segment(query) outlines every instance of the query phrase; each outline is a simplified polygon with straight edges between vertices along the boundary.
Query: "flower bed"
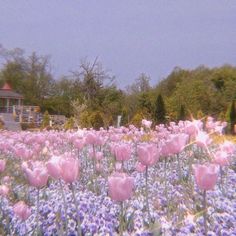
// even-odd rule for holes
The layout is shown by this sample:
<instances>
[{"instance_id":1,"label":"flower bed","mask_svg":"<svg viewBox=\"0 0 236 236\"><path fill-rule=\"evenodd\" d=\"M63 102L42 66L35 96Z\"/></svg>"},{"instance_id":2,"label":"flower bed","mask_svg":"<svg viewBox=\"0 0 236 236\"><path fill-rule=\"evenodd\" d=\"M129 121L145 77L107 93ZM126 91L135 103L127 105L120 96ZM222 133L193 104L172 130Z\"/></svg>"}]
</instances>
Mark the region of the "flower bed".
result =
<instances>
[{"instance_id":1,"label":"flower bed","mask_svg":"<svg viewBox=\"0 0 236 236\"><path fill-rule=\"evenodd\" d=\"M235 145L228 141L216 144L212 142L211 133L222 135L223 124L209 120L204 126L209 130L203 130L202 121L182 122L178 124L171 123L169 127L161 125L152 130L150 122L143 122L143 128L138 129L133 126L126 128L122 127L118 129L112 127L108 130L81 130L74 132L65 132L47 131L31 133L26 131L18 133L2 131L0 139L0 205L0 234L9 235L123 235L234 235L236 231L236 201L235 184L236 180L235 165Z\"/></svg>"}]
</instances>

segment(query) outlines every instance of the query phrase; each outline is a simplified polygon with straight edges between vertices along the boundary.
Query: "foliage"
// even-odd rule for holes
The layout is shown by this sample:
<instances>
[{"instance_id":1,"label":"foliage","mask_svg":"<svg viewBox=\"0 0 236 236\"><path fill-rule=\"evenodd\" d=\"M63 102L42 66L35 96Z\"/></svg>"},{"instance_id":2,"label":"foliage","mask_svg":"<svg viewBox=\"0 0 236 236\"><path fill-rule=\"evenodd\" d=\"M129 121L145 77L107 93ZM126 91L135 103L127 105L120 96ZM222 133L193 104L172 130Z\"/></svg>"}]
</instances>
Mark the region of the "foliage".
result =
<instances>
[{"instance_id":1,"label":"foliage","mask_svg":"<svg viewBox=\"0 0 236 236\"><path fill-rule=\"evenodd\" d=\"M35 124L36 123L21 123L21 129L23 130L36 129L37 128Z\"/></svg>"},{"instance_id":2,"label":"foliage","mask_svg":"<svg viewBox=\"0 0 236 236\"><path fill-rule=\"evenodd\" d=\"M93 128L98 130L99 128L104 126L103 115L101 112L97 111L93 112L91 112L90 117L89 117L91 125Z\"/></svg>"},{"instance_id":3,"label":"foliage","mask_svg":"<svg viewBox=\"0 0 236 236\"><path fill-rule=\"evenodd\" d=\"M181 104L179 112L178 120L185 120L186 119L186 115L185 106Z\"/></svg>"},{"instance_id":4,"label":"foliage","mask_svg":"<svg viewBox=\"0 0 236 236\"><path fill-rule=\"evenodd\" d=\"M75 121L73 117L70 117L66 122L64 125L65 130L70 130L74 129Z\"/></svg>"},{"instance_id":5,"label":"foliage","mask_svg":"<svg viewBox=\"0 0 236 236\"><path fill-rule=\"evenodd\" d=\"M142 113L144 117L160 122L165 122L165 117L169 117L172 120L177 120L181 118L186 118L197 117L200 110L205 115L223 118L231 102L236 96L236 67L225 65L211 69L204 66L200 66L192 70L188 70L177 67L163 80L153 87L150 84L151 77L142 72L135 81L124 90L118 89L114 83L114 76L110 75L103 67L97 58L91 62L85 60L81 62L78 68L70 74L62 76L61 78L55 79L50 69L51 68L50 57L38 55L34 52L28 56L25 55L23 50L18 48L10 50L0 47L0 57L4 60L0 71L0 86L6 81L10 83L14 90L20 93L24 96L24 104L40 106L42 112L48 111L51 114L61 114L69 117L74 116L76 123L84 127L91 127L95 114L99 114L100 123L107 127L116 124L117 116L122 114L122 125L126 125L132 120L137 120L137 114ZM158 105L157 94L162 94L163 104ZM80 112L77 108L83 108Z\"/></svg>"},{"instance_id":6,"label":"foliage","mask_svg":"<svg viewBox=\"0 0 236 236\"><path fill-rule=\"evenodd\" d=\"M166 119L166 111L164 102L163 98L161 94L160 93L157 97L156 101L155 114L155 119L157 122L158 123L165 123Z\"/></svg>"},{"instance_id":7,"label":"foliage","mask_svg":"<svg viewBox=\"0 0 236 236\"><path fill-rule=\"evenodd\" d=\"M231 103L229 115L230 123L230 128L231 134L232 134L236 133L234 131L234 127L236 123L236 112L235 105L235 101L234 99Z\"/></svg>"},{"instance_id":8,"label":"foliage","mask_svg":"<svg viewBox=\"0 0 236 236\"><path fill-rule=\"evenodd\" d=\"M45 111L43 117L43 119L41 127L44 128L48 127L50 124L50 116L48 112L49 111Z\"/></svg>"},{"instance_id":9,"label":"foliage","mask_svg":"<svg viewBox=\"0 0 236 236\"><path fill-rule=\"evenodd\" d=\"M140 127L141 125L142 118L143 120L145 117L143 113L141 112L137 112L139 113L136 113L133 117L131 121L131 123L137 127Z\"/></svg>"}]
</instances>

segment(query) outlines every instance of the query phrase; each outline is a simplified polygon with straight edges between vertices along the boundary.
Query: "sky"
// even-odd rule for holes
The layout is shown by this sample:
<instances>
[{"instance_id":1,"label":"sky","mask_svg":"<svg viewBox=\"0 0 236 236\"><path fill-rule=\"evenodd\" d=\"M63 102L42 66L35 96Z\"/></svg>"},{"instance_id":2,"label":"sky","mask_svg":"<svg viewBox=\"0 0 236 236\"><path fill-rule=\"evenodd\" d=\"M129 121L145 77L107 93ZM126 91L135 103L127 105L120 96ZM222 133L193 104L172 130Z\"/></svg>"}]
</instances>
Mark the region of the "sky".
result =
<instances>
[{"instance_id":1,"label":"sky","mask_svg":"<svg viewBox=\"0 0 236 236\"><path fill-rule=\"evenodd\" d=\"M57 79L64 75L69 75L71 71L77 71L82 60L94 61L97 56L106 71L116 77L116 83L121 89L134 82L141 73L145 73L151 77L151 84L154 85L169 75L176 66L187 69L193 69L201 65L211 67L220 66L226 64L236 65L236 0L230 0L97 0L0 0L0 44L6 49L21 48L25 50L26 55L30 55L34 51L39 55L51 55L52 73Z\"/></svg>"}]
</instances>

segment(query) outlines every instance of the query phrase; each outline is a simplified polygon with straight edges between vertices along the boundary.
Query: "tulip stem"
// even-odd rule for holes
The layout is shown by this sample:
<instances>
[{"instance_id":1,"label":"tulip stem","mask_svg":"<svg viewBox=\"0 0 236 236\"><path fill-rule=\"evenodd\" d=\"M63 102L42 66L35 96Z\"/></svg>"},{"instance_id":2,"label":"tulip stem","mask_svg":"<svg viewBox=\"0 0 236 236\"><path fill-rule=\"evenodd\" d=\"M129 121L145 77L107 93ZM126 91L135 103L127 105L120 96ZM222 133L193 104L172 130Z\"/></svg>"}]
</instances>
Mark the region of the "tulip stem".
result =
<instances>
[{"instance_id":1,"label":"tulip stem","mask_svg":"<svg viewBox=\"0 0 236 236\"><path fill-rule=\"evenodd\" d=\"M223 169L221 165L220 167L220 184L222 193L224 196L224 190L223 185L224 187L223 182Z\"/></svg>"},{"instance_id":2,"label":"tulip stem","mask_svg":"<svg viewBox=\"0 0 236 236\"><path fill-rule=\"evenodd\" d=\"M39 196L40 190L38 187L37 192L37 206L36 221L36 235L39 235Z\"/></svg>"},{"instance_id":3,"label":"tulip stem","mask_svg":"<svg viewBox=\"0 0 236 236\"><path fill-rule=\"evenodd\" d=\"M81 227L80 217L78 213L79 212L78 209L78 203L76 198L75 191L73 184L71 182L71 186L73 198L76 209L77 226L77 230L78 236L82 236Z\"/></svg>"},{"instance_id":4,"label":"tulip stem","mask_svg":"<svg viewBox=\"0 0 236 236\"><path fill-rule=\"evenodd\" d=\"M204 223L204 227L205 235L207 235L207 230L208 232L207 227L207 205L206 194L206 190L204 190L203 195L203 211Z\"/></svg>"},{"instance_id":5,"label":"tulip stem","mask_svg":"<svg viewBox=\"0 0 236 236\"><path fill-rule=\"evenodd\" d=\"M64 212L65 216L64 214L65 218L65 220L66 226L65 224L66 230L66 235L68 235L68 226L67 211L67 207L68 209L67 203L65 199L65 196L62 184L61 179L59 179L60 188L63 201L64 205L64 210L65 214Z\"/></svg>"},{"instance_id":6,"label":"tulip stem","mask_svg":"<svg viewBox=\"0 0 236 236\"><path fill-rule=\"evenodd\" d=\"M190 183L192 182L192 177L191 179L192 173L192 167L193 159L194 158L190 157L190 154L188 157L189 159L189 163L188 161L189 165L189 174L188 172L189 177L188 175Z\"/></svg>"},{"instance_id":7,"label":"tulip stem","mask_svg":"<svg viewBox=\"0 0 236 236\"><path fill-rule=\"evenodd\" d=\"M4 212L2 208L2 197L0 195L0 208L1 220L1 222L4 217Z\"/></svg>"},{"instance_id":8,"label":"tulip stem","mask_svg":"<svg viewBox=\"0 0 236 236\"><path fill-rule=\"evenodd\" d=\"M151 218L149 205L149 201L148 197L149 199L148 192L148 166L146 166L145 179L145 186L146 184L145 188L146 202L146 206L148 213L148 220L150 224L151 222Z\"/></svg>"},{"instance_id":9,"label":"tulip stem","mask_svg":"<svg viewBox=\"0 0 236 236\"><path fill-rule=\"evenodd\" d=\"M166 171L167 167L167 157L163 158L165 159L164 164L164 184L165 194L166 200L168 196L167 195L167 175Z\"/></svg>"},{"instance_id":10,"label":"tulip stem","mask_svg":"<svg viewBox=\"0 0 236 236\"><path fill-rule=\"evenodd\" d=\"M179 180L182 180L182 176L180 163L179 154L177 154L177 158L178 168L178 174Z\"/></svg>"},{"instance_id":11,"label":"tulip stem","mask_svg":"<svg viewBox=\"0 0 236 236\"><path fill-rule=\"evenodd\" d=\"M120 204L121 209L120 216L120 220L119 224L120 222L119 229L119 234L122 236L123 236L124 226L123 222L125 221L123 221L124 215L124 205L122 200Z\"/></svg>"}]
</instances>

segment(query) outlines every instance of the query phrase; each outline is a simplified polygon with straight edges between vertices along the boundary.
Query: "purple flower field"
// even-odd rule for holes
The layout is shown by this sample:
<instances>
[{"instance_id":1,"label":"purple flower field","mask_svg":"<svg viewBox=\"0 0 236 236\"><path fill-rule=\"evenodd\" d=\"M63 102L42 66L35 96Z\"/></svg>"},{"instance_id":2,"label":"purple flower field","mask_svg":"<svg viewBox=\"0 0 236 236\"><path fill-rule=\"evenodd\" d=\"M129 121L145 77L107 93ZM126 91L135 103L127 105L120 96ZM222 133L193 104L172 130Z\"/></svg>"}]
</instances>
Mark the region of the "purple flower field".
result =
<instances>
[{"instance_id":1,"label":"purple flower field","mask_svg":"<svg viewBox=\"0 0 236 236\"><path fill-rule=\"evenodd\" d=\"M111 127L107 130L101 128L99 131L83 129L75 131L65 131L19 132L1 131L0 140L0 235L127 235L207 235L211 236L216 235L229 236L236 235L236 194L235 190L236 172L235 144L222 134L225 126L225 122L216 122L209 118L205 123L199 120L172 123L168 126L161 125L151 128L152 122L143 120L141 130L133 126L116 128Z\"/></svg>"}]
</instances>

